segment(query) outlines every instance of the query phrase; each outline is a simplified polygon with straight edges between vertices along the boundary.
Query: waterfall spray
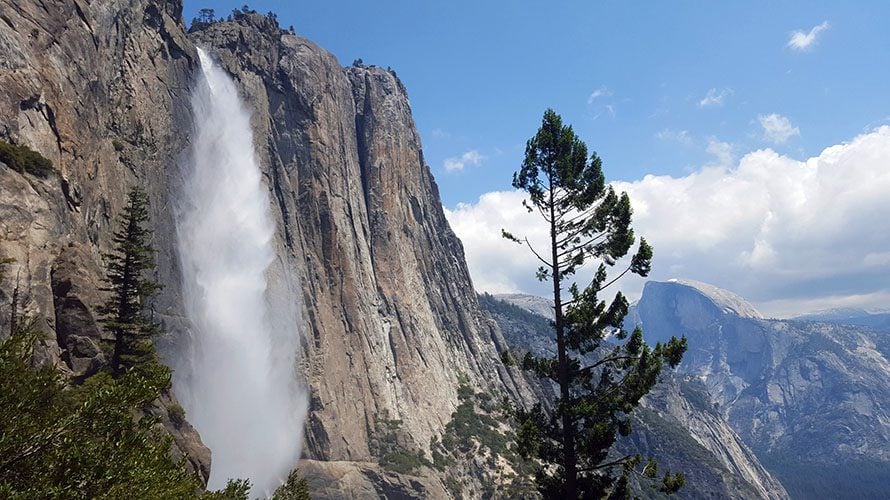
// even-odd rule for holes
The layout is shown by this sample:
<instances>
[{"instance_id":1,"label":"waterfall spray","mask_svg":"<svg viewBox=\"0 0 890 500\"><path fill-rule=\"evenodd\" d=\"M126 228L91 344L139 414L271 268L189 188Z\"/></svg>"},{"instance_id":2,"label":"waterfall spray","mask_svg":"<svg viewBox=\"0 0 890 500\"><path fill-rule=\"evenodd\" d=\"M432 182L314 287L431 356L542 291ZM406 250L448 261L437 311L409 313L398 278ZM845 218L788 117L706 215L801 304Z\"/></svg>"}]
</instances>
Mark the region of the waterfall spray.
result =
<instances>
[{"instance_id":1,"label":"waterfall spray","mask_svg":"<svg viewBox=\"0 0 890 500\"><path fill-rule=\"evenodd\" d=\"M177 217L180 259L182 264L184 302L191 325L190 345L176 373L175 386L189 417L212 452L210 487L221 488L229 478L250 478L254 494L268 494L280 484L298 459L306 398L295 374L298 342L297 300L281 265L276 266L275 227L270 212L270 199L256 158L249 115L231 78L198 48L202 72L190 97L195 119L190 165L186 172ZM270 265L278 271L270 282Z\"/></svg>"}]
</instances>

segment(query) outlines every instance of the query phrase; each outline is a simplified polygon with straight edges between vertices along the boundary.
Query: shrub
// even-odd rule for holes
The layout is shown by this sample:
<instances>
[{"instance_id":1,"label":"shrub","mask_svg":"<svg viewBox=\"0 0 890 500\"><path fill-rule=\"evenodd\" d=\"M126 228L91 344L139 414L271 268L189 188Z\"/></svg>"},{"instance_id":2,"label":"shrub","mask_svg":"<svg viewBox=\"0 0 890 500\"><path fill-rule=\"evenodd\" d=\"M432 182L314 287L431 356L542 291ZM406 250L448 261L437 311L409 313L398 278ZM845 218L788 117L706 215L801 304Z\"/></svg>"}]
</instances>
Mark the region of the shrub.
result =
<instances>
[{"instance_id":1,"label":"shrub","mask_svg":"<svg viewBox=\"0 0 890 500\"><path fill-rule=\"evenodd\" d=\"M186 421L186 414L184 410L181 405L175 403L168 408L168 413L170 420L178 430Z\"/></svg>"},{"instance_id":2,"label":"shrub","mask_svg":"<svg viewBox=\"0 0 890 500\"><path fill-rule=\"evenodd\" d=\"M307 480L301 476L298 470L294 469L289 474L286 482L275 491L271 500L310 500L309 489Z\"/></svg>"},{"instance_id":3,"label":"shrub","mask_svg":"<svg viewBox=\"0 0 890 500\"><path fill-rule=\"evenodd\" d=\"M401 474L405 474L410 473L424 466L431 466L430 462L419 452L398 448L389 452L382 456L379 463L384 469Z\"/></svg>"},{"instance_id":4,"label":"shrub","mask_svg":"<svg viewBox=\"0 0 890 500\"><path fill-rule=\"evenodd\" d=\"M4 141L0 140L0 161L6 164L14 170L20 173L28 173L40 178L47 178L54 170L52 162L38 153L24 146L10 144Z\"/></svg>"}]
</instances>

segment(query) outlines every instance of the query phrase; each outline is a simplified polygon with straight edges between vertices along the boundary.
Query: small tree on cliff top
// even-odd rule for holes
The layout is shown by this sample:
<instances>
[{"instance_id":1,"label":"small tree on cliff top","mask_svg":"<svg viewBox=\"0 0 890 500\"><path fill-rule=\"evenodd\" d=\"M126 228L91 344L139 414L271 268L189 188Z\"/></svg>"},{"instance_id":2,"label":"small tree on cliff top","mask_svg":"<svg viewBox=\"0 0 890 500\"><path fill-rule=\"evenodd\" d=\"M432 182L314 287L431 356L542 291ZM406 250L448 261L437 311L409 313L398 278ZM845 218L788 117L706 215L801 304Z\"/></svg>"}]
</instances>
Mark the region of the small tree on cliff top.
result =
<instances>
[{"instance_id":1,"label":"small tree on cliff top","mask_svg":"<svg viewBox=\"0 0 890 500\"><path fill-rule=\"evenodd\" d=\"M514 174L513 186L528 193L529 200L522 203L529 212L536 212L549 226L550 249L547 253L538 252L528 240L503 231L504 238L527 246L540 262L537 279L552 282L555 320L553 324L557 348L556 357L539 357L527 352L521 361L522 367L556 383L560 388L553 413L546 415L539 404L529 411L519 411L518 449L523 455L537 457L545 466L538 473L539 490L547 498L579 498L623 497L629 494L628 476L642 462L639 456L606 459L617 435L630 433L630 413L656 382L664 363L677 366L686 348L685 338L651 348L645 344L639 327L629 337L622 327L629 303L619 291L609 305L597 295L627 272L648 276L653 250L642 238L627 267L610 280L606 271L629 253L635 242L631 221L632 209L626 192L619 195L605 182L601 160L595 153L588 155L587 147L552 109L546 111L538 133L527 143L525 159L520 171ZM600 264L591 282L583 290L569 280L583 265L593 260ZM660 490L671 493L682 487L684 476L667 473L662 479ZM611 331L625 343L614 348L604 344L604 337ZM651 459L639 474L654 478L657 469ZM624 471L616 483L615 471Z\"/></svg>"},{"instance_id":2,"label":"small tree on cliff top","mask_svg":"<svg viewBox=\"0 0 890 500\"><path fill-rule=\"evenodd\" d=\"M117 377L128 367L143 363L147 357L152 357L154 352L149 337L159 332L158 327L145 312L145 300L157 294L162 286L145 275L155 268L154 251L149 242L152 232L145 227L149 219L147 194L139 188L134 188L128 194L127 203L121 213L119 220L120 227L113 235L114 250L106 255L107 279L108 287L102 290L111 292L111 296L100 310L103 317L102 321L115 338L111 366L113 375Z\"/></svg>"}]
</instances>

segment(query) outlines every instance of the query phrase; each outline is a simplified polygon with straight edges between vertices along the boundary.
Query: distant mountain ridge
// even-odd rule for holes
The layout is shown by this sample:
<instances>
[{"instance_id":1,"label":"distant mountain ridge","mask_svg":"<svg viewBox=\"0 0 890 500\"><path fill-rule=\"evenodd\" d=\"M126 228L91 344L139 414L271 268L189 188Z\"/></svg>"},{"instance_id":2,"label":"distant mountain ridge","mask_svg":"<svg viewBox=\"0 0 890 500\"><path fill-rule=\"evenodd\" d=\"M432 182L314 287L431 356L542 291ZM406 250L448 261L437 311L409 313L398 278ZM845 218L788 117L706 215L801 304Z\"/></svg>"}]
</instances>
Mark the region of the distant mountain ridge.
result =
<instances>
[{"instance_id":1,"label":"distant mountain ridge","mask_svg":"<svg viewBox=\"0 0 890 500\"><path fill-rule=\"evenodd\" d=\"M510 293L508 294L493 294L495 298L512 304L522 308L532 313L537 314L545 318L553 318L554 314L553 309L553 300L542 297L528 294L516 293Z\"/></svg>"},{"instance_id":2,"label":"distant mountain ridge","mask_svg":"<svg viewBox=\"0 0 890 500\"><path fill-rule=\"evenodd\" d=\"M862 326L878 330L890 331L890 312L870 312L862 309L848 308L838 308L797 316L791 319L798 321L804 321L828 323L843 325Z\"/></svg>"},{"instance_id":3,"label":"distant mountain ridge","mask_svg":"<svg viewBox=\"0 0 890 500\"><path fill-rule=\"evenodd\" d=\"M631 307L624 323L627 329L642 325L647 342L667 341L672 335L687 335L689 347L679 371L702 381L717 410L771 472L777 476L793 498L885 498L890 480L890 332L884 321L890 318L890 314L853 310L836 310L784 320L764 319L754 306L732 292L688 279L646 283L641 299ZM532 303L547 303L546 299L513 295L499 296L527 310ZM515 342L516 333L501 325L508 342Z\"/></svg>"},{"instance_id":4,"label":"distant mountain ridge","mask_svg":"<svg viewBox=\"0 0 890 500\"><path fill-rule=\"evenodd\" d=\"M703 380L728 422L779 479L794 498L880 498L890 482L890 364L887 357L887 335L862 327L794 320L767 320L751 316L742 305L714 299L728 296L680 282L649 282L628 317L643 327L649 342L664 341L674 335L686 335L690 345L680 369Z\"/></svg>"}]
</instances>

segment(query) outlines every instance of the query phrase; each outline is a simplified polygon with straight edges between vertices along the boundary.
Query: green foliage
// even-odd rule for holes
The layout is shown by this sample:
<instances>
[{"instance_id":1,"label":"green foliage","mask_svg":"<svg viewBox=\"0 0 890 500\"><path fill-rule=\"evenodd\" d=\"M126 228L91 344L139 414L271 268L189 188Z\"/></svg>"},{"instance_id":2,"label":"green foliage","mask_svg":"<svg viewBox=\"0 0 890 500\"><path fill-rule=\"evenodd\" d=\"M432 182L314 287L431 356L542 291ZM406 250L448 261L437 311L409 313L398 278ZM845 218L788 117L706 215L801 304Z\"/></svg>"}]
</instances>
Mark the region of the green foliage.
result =
<instances>
[{"instance_id":1,"label":"green foliage","mask_svg":"<svg viewBox=\"0 0 890 500\"><path fill-rule=\"evenodd\" d=\"M538 498L529 482L533 468L529 462L518 455L511 445L513 438L511 430L513 410L509 404L503 404L491 394L473 391L466 376L460 375L458 393L459 403L440 440L432 438L430 446L434 467L445 474L443 480L449 492L456 498L461 498L463 488L455 470L469 467L481 481L482 498ZM505 470L502 466L503 462L509 464L512 472Z\"/></svg>"},{"instance_id":2,"label":"green foliage","mask_svg":"<svg viewBox=\"0 0 890 500\"><path fill-rule=\"evenodd\" d=\"M125 146L123 142L117 139L113 139L112 141L112 145L115 151L117 152L121 152L123 151Z\"/></svg>"},{"instance_id":3,"label":"green foliage","mask_svg":"<svg viewBox=\"0 0 890 500\"><path fill-rule=\"evenodd\" d=\"M672 474L670 470L668 470L662 480L659 490L660 491L667 494L672 494L676 493L685 485L686 479L684 473L676 473Z\"/></svg>"},{"instance_id":4,"label":"green foliage","mask_svg":"<svg viewBox=\"0 0 890 500\"><path fill-rule=\"evenodd\" d=\"M406 474L411 473L422 467L431 465L421 452L402 449L394 449L381 457L379 464L386 469L397 473Z\"/></svg>"},{"instance_id":5,"label":"green foliage","mask_svg":"<svg viewBox=\"0 0 890 500\"><path fill-rule=\"evenodd\" d=\"M33 347L40 338L32 320L20 318L10 337L0 341L0 498L94 499L143 498L187 499L199 497L246 500L250 489L249 481L231 480L224 490L202 494L197 478L185 469L184 459L173 461L171 457L171 438L159 429L160 418L146 416L146 410L171 384L171 371L158 360L148 339L138 339L148 344L139 346L144 353L139 363L113 377L108 372L101 372L72 386L67 378L53 366L33 366ZM169 408L170 419L178 426L185 422L185 412L178 404ZM0 279L4 267L11 259L0 259Z\"/></svg>"},{"instance_id":6,"label":"green foliage","mask_svg":"<svg viewBox=\"0 0 890 500\"><path fill-rule=\"evenodd\" d=\"M52 162L38 153L24 146L11 144L7 142L0 140L0 162L4 163L14 170L20 173L27 173L40 178L46 178L54 172Z\"/></svg>"},{"instance_id":7,"label":"green foliage","mask_svg":"<svg viewBox=\"0 0 890 500\"><path fill-rule=\"evenodd\" d=\"M371 451L379 457L379 463L383 468L399 473L411 473L422 467L432 465L420 451L408 448L400 438L402 432L401 428L403 421L396 419L382 419L377 422L375 437L371 443Z\"/></svg>"},{"instance_id":8,"label":"green foliage","mask_svg":"<svg viewBox=\"0 0 890 500\"><path fill-rule=\"evenodd\" d=\"M168 414L172 423L179 429L186 421L186 415L185 411L181 405L175 403L168 408Z\"/></svg>"},{"instance_id":9,"label":"green foliage","mask_svg":"<svg viewBox=\"0 0 890 500\"><path fill-rule=\"evenodd\" d=\"M103 324L115 337L111 366L113 374L118 377L129 367L153 367L149 362L155 357L150 337L159 332L158 327L146 313L145 301L158 293L161 286L145 275L155 269L154 250L149 243L152 233L146 228L149 218L147 193L138 188L132 188L128 195L127 203L119 216L119 228L113 236L114 250L105 255L107 272L106 281L108 285L104 290L112 294L100 310Z\"/></svg>"},{"instance_id":10,"label":"green foliage","mask_svg":"<svg viewBox=\"0 0 890 500\"><path fill-rule=\"evenodd\" d=\"M199 497L203 500L248 500L251 487L250 481L245 479L228 479L225 489L205 493Z\"/></svg>"},{"instance_id":11,"label":"green foliage","mask_svg":"<svg viewBox=\"0 0 890 500\"><path fill-rule=\"evenodd\" d=\"M170 460L170 439L160 435L154 428L155 418L134 419L134 410L146 407L169 385L169 372L149 378L133 372L116 379L105 374L92 377L80 386L70 387L63 376L52 366L31 367L32 348L38 337L30 323L22 322L14 334L0 343L0 498L194 498L200 490L195 478L186 471L183 464Z\"/></svg>"},{"instance_id":12,"label":"green foliage","mask_svg":"<svg viewBox=\"0 0 890 500\"><path fill-rule=\"evenodd\" d=\"M523 205L530 213L536 212L549 227L550 247L544 253L533 247L528 239L503 230L503 238L528 247L542 265L535 272L539 280L552 282L555 318L553 325L558 355L550 357L524 353L520 366L560 386L554 411L548 414L539 406L517 411L519 452L542 463L537 475L540 493L547 498L622 496L628 494L628 475L634 471L635 456L607 462L608 453L618 436L631 433L631 413L656 382L664 364L676 367L686 349L686 339L674 339L651 349L644 341L640 328L629 334L621 328L629 303L619 291L609 303L598 294L629 272L645 277L651 269L652 249L643 238L624 269L610 279L606 271L628 255L636 240L631 224L632 209L626 192L619 195L605 182L601 160L596 153L589 154L586 146L552 109L546 111L537 134L527 142L525 159L520 170L514 174L513 186L529 194ZM600 262L591 282L583 289L569 280L590 261ZM603 341L610 332L625 343L609 349ZM668 490L681 483L672 475ZM591 362L591 355L598 355L600 360Z\"/></svg>"},{"instance_id":13,"label":"green foliage","mask_svg":"<svg viewBox=\"0 0 890 500\"><path fill-rule=\"evenodd\" d=\"M466 453L472 451L476 443L489 449L494 453L503 454L508 450L508 440L504 433L498 431L499 422L489 414L480 413L476 411L476 400L479 398L468 385L461 384L458 389L459 405L452 415L451 421L446 425L446 432L443 442L449 449L454 449Z\"/></svg>"},{"instance_id":14,"label":"green foliage","mask_svg":"<svg viewBox=\"0 0 890 500\"><path fill-rule=\"evenodd\" d=\"M286 482L275 491L271 500L310 500L308 482L300 475L298 470L294 469L289 474Z\"/></svg>"}]
</instances>

